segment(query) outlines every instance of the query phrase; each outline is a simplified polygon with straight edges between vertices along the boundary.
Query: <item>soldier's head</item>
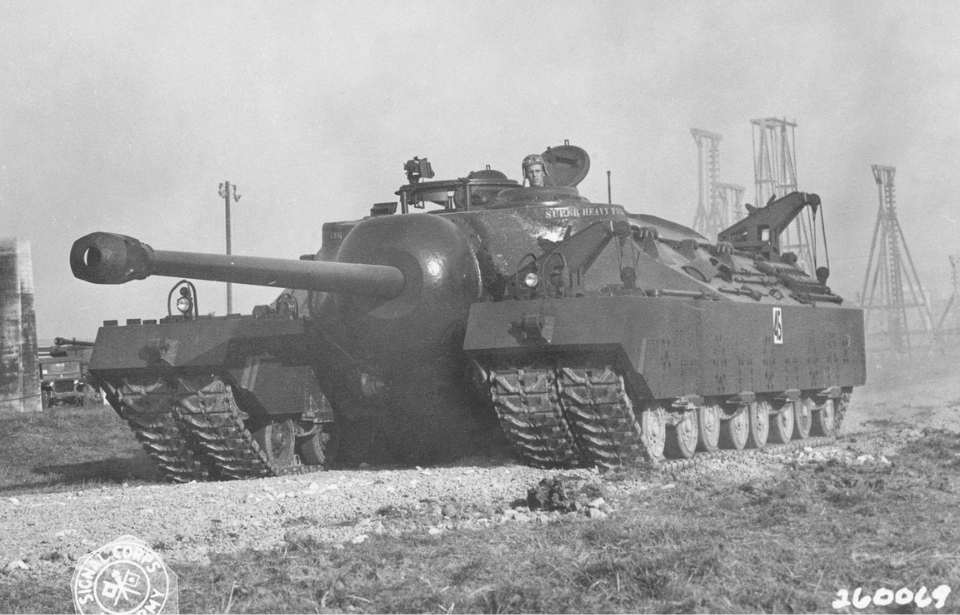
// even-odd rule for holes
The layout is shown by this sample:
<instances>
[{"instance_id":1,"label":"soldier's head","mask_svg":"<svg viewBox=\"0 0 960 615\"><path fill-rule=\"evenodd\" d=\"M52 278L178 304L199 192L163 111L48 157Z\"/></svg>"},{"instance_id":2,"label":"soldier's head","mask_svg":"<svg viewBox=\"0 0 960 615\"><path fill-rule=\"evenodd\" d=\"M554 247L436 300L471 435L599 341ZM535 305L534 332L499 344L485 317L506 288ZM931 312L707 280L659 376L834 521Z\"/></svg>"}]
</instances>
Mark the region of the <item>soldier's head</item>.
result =
<instances>
[{"instance_id":1,"label":"soldier's head","mask_svg":"<svg viewBox=\"0 0 960 615\"><path fill-rule=\"evenodd\" d=\"M531 154L524 158L522 164L524 179L529 182L530 187L544 187L547 174L546 167L542 156L537 154Z\"/></svg>"}]
</instances>

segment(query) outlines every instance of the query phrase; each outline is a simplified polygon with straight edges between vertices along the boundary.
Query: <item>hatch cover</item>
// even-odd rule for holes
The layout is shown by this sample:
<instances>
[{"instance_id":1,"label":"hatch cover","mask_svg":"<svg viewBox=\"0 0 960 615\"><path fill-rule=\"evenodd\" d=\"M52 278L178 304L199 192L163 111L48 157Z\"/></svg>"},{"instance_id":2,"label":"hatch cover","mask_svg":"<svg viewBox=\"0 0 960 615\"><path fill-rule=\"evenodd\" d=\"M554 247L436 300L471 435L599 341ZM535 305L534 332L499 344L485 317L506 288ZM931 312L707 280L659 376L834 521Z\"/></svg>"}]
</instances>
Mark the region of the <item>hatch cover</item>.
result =
<instances>
[{"instance_id":1,"label":"hatch cover","mask_svg":"<svg viewBox=\"0 0 960 615\"><path fill-rule=\"evenodd\" d=\"M548 148L542 155L547 167L547 173L554 186L575 187L585 178L589 171L590 165L590 158L585 150L577 146L570 145L566 141L564 145Z\"/></svg>"}]
</instances>

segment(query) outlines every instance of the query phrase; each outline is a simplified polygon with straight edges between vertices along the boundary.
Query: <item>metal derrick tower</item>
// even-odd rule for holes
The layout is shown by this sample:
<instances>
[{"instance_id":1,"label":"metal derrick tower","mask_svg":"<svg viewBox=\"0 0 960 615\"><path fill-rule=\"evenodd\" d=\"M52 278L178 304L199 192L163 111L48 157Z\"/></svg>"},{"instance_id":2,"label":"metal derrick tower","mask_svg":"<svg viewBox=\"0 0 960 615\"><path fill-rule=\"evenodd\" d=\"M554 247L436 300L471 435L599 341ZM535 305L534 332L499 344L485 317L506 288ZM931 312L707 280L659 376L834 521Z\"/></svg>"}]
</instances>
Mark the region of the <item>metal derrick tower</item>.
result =
<instances>
[{"instance_id":1,"label":"metal derrick tower","mask_svg":"<svg viewBox=\"0 0 960 615\"><path fill-rule=\"evenodd\" d=\"M722 139L722 135L704 130L693 128L691 132L698 147L698 205L693 226L694 230L714 241L719 232L743 218L743 199L744 187L736 184L719 182L719 143Z\"/></svg>"},{"instance_id":2,"label":"metal derrick tower","mask_svg":"<svg viewBox=\"0 0 960 615\"><path fill-rule=\"evenodd\" d=\"M932 320L926 299L903 235L896 212L894 179L896 168L891 166L872 165L872 171L878 187L879 199L879 208L873 236L867 270L861 295L865 313L865 324L869 324L872 311L883 311L886 315L886 328L884 332L889 339L894 350L901 351L910 346L907 307L918 307L923 328L928 331ZM912 303L905 301L904 282L909 290Z\"/></svg>"},{"instance_id":3,"label":"metal derrick tower","mask_svg":"<svg viewBox=\"0 0 960 615\"><path fill-rule=\"evenodd\" d=\"M951 267L952 293L941 317L938 324L938 329L943 330L947 318L953 307L953 321L951 329L955 332L960 331L960 309L956 305L960 298L960 278L958 278L958 265L960 265L960 256L956 256L950 255L949 260Z\"/></svg>"},{"instance_id":4,"label":"metal derrick tower","mask_svg":"<svg viewBox=\"0 0 960 615\"><path fill-rule=\"evenodd\" d=\"M691 131L698 148L698 205L693 224L694 230L714 241L718 233L725 227L721 211L722 205L719 186L719 143L722 139L722 135L693 127Z\"/></svg>"},{"instance_id":5,"label":"metal derrick tower","mask_svg":"<svg viewBox=\"0 0 960 615\"><path fill-rule=\"evenodd\" d=\"M756 206L763 207L772 198L778 198L798 190L794 130L798 124L783 119L769 117L752 120L756 200ZM802 217L797 217L781 236L781 249L785 252L793 252L797 255L799 267L811 271L814 261L810 239L812 235L809 219Z\"/></svg>"},{"instance_id":6,"label":"metal derrick tower","mask_svg":"<svg viewBox=\"0 0 960 615\"><path fill-rule=\"evenodd\" d=\"M718 183L717 186L722 206L722 225L721 230L726 228L744 217L743 197L745 190L744 186L731 183Z\"/></svg>"}]
</instances>

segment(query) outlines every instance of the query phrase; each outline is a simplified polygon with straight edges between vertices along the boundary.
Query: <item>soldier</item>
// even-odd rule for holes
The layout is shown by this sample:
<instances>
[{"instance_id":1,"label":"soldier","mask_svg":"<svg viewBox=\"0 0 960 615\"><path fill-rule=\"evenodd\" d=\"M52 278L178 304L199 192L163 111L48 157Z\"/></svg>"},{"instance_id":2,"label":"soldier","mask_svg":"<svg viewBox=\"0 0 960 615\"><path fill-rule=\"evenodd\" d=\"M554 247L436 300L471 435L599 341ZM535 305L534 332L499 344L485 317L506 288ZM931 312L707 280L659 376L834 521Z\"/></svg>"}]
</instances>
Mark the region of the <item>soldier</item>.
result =
<instances>
[{"instance_id":1,"label":"soldier","mask_svg":"<svg viewBox=\"0 0 960 615\"><path fill-rule=\"evenodd\" d=\"M524 177L524 181L529 181L529 187L545 187L547 178L547 173L545 164L541 155L535 154L527 155L523 160L522 165Z\"/></svg>"}]
</instances>

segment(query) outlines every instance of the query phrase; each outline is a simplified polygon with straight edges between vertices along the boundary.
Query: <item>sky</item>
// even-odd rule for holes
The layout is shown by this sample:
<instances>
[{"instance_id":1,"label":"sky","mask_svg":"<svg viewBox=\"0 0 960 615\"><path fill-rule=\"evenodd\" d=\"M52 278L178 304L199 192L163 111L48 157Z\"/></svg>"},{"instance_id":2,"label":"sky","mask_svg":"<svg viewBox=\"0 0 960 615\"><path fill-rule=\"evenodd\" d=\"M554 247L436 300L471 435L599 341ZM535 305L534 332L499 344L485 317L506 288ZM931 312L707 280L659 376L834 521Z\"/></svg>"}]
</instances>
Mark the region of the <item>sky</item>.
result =
<instances>
[{"instance_id":1,"label":"sky","mask_svg":"<svg viewBox=\"0 0 960 615\"><path fill-rule=\"evenodd\" d=\"M402 164L413 156L428 157L439 178L455 178L489 165L519 180L522 157L568 141L589 151L593 171L579 188L591 200L606 201L606 170L611 172L613 201L633 210L692 225L697 205L697 150L690 128L720 132L720 179L746 186L745 201L754 202L753 119L774 116L794 121L798 185L822 197L834 290L854 300L863 283L879 201L870 165L895 165L898 218L922 284L935 302L951 295L949 254L959 254L960 209L954 184L960 167L960 3L952 1L722 1L379 2L103 1L38 2L0 0L0 235L31 242L38 336L92 339L105 319L162 317L173 278L158 278L117 286L96 286L73 278L67 261L72 242L93 230L128 234L162 250L222 252L225 246L224 203L217 192L220 182L235 183L241 199L231 207L233 254L292 258L319 251L322 223L362 217L405 183ZM276 290L234 285L234 311L246 313L277 295ZM200 311L225 313L224 285L199 282Z\"/></svg>"}]
</instances>

